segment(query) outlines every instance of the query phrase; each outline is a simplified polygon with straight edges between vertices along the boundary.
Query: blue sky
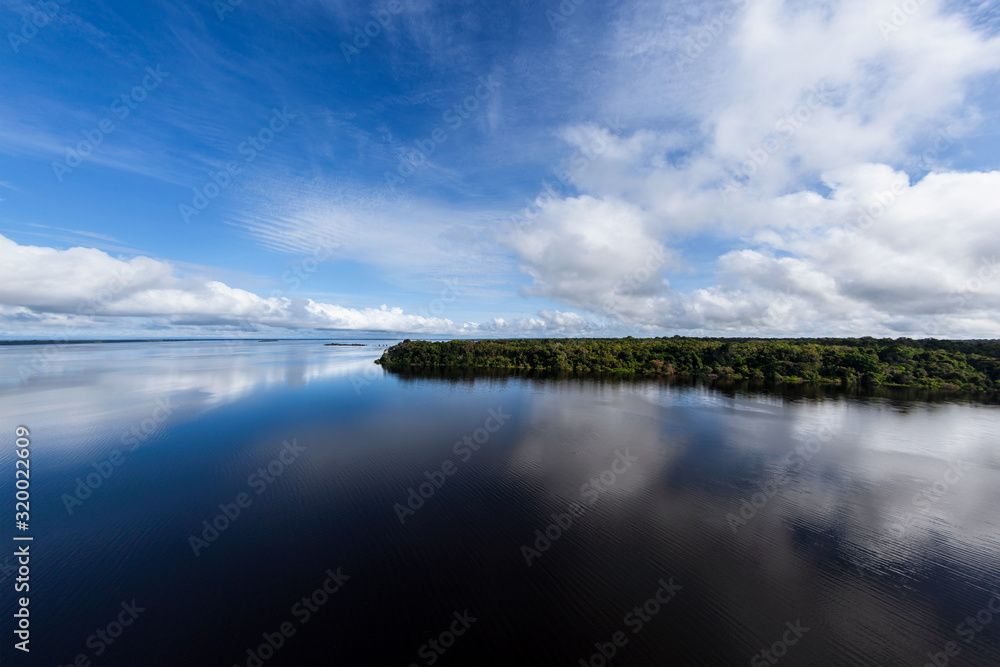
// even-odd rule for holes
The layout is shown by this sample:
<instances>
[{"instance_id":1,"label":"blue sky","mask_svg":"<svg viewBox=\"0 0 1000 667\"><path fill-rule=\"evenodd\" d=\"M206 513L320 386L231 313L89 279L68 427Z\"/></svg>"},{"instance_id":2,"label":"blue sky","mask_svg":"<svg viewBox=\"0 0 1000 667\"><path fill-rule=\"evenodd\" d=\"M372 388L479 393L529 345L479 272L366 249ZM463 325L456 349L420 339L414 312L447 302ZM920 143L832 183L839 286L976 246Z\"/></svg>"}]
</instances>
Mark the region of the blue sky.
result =
<instances>
[{"instance_id":1,"label":"blue sky","mask_svg":"<svg viewBox=\"0 0 1000 667\"><path fill-rule=\"evenodd\" d=\"M936 335L997 337L1000 294L998 226L997 3L793 2L425 2L104 2L16 2L0 7L0 282L0 337L324 335L343 330L448 335Z\"/></svg>"}]
</instances>

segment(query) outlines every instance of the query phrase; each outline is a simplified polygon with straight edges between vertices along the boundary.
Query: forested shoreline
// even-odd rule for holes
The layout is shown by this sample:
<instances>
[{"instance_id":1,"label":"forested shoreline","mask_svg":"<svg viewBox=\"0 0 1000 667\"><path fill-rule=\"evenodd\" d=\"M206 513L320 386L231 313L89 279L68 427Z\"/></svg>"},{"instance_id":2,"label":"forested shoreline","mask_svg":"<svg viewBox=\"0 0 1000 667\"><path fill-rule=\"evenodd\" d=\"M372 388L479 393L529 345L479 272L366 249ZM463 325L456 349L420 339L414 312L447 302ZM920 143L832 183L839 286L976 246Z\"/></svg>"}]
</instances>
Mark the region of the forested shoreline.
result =
<instances>
[{"instance_id":1,"label":"forested shoreline","mask_svg":"<svg viewBox=\"0 0 1000 667\"><path fill-rule=\"evenodd\" d=\"M986 392L1000 391L1000 340L971 340L839 338L762 339L756 338L693 338L676 336L656 338L542 339L457 340L438 342L406 340L387 349L376 362L389 370L432 369L509 369L577 373L622 373L655 376L690 377L726 381L816 382L874 386L883 385Z\"/></svg>"}]
</instances>

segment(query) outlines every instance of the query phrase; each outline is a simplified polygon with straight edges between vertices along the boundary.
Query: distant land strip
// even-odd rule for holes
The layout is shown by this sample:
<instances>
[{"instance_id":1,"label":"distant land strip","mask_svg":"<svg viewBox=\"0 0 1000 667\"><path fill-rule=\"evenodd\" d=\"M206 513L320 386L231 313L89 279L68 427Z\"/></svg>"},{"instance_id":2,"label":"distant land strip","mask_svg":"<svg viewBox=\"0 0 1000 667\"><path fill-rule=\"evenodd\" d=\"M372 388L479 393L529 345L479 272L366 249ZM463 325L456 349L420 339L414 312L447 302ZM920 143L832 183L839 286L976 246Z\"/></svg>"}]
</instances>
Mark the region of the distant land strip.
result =
<instances>
[{"instance_id":1,"label":"distant land strip","mask_svg":"<svg viewBox=\"0 0 1000 667\"><path fill-rule=\"evenodd\" d=\"M246 338L162 338L158 339L79 339L27 340L0 340L0 346L7 345L59 345L82 344L131 343L176 342L217 342L224 341L261 342L273 342L286 341L290 342L305 341L317 341L330 340L326 338L259 339ZM362 344L347 344L331 343L339 345L364 345Z\"/></svg>"},{"instance_id":2,"label":"distant land strip","mask_svg":"<svg viewBox=\"0 0 1000 667\"><path fill-rule=\"evenodd\" d=\"M183 342L228 340L226 339L207 339L203 338L183 339L166 338L164 339L100 339L78 340L65 339L43 340L0 340L0 345L55 345L113 343L162 342Z\"/></svg>"},{"instance_id":3,"label":"distant land strip","mask_svg":"<svg viewBox=\"0 0 1000 667\"><path fill-rule=\"evenodd\" d=\"M388 348L376 362L389 370L432 369L504 369L580 373L607 372L639 375L692 377L726 381L736 380L827 383L921 387L946 391L962 390L994 393L1000 390L1000 340L972 340L841 338L766 339L762 338L695 338L677 336L653 338L630 338L458 340L436 342L407 340Z\"/></svg>"}]
</instances>

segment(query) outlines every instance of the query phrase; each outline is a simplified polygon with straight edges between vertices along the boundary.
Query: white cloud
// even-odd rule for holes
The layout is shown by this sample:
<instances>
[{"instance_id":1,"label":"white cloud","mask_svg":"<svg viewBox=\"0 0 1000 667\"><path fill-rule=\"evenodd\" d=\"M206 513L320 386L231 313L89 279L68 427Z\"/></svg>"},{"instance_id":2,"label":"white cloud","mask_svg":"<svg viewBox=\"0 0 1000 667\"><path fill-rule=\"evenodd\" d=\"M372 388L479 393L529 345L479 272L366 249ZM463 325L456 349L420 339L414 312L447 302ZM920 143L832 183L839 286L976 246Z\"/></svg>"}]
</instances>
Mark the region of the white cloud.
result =
<instances>
[{"instance_id":1,"label":"white cloud","mask_svg":"<svg viewBox=\"0 0 1000 667\"><path fill-rule=\"evenodd\" d=\"M701 18L679 22L676 6L648 2L617 24L615 53L626 54L608 74L604 116L620 115L641 128L619 137L592 125L569 127L562 134L572 150L591 154L569 173L578 193L547 204L535 219L516 228L507 241L533 282L525 291L649 330L684 330L703 333L997 336L1000 332L1000 269L997 265L1000 173L955 171L941 165L942 156L979 117L967 103L970 86L1000 69L1000 39L976 31L965 17L945 13L943 3L927 0L896 30L883 35L878 21L890 19L894 4L856 0L808 5L760 0L734 13L731 23L712 22L737 3L710 4ZM686 268L672 249L696 238L721 238L735 250L722 252L715 265L715 284L680 294L665 278ZM715 35L678 68L678 59L708 24ZM697 121L690 132L652 130L687 117ZM915 184L899 167L910 156L918 159L917 177L932 171ZM664 260L651 275L637 272L650 251Z\"/></svg>"},{"instance_id":2,"label":"white cloud","mask_svg":"<svg viewBox=\"0 0 1000 667\"><path fill-rule=\"evenodd\" d=\"M455 279L470 288L501 284L516 266L493 242L489 222L497 214L486 211L471 211L371 190L344 192L319 184L290 186L286 184L261 186L258 197L246 208L254 213L236 217L231 223L263 246L279 252L306 255L319 245L335 241L344 256L377 268L384 279L407 284L422 280L434 284L442 279ZM311 192L306 197L300 194L304 189Z\"/></svg>"},{"instance_id":3,"label":"white cloud","mask_svg":"<svg viewBox=\"0 0 1000 667\"><path fill-rule=\"evenodd\" d=\"M534 285L526 290L529 294L545 296L573 305L600 303L614 297L618 283L628 280L638 267L648 265L659 271L666 261L666 250L646 231L647 221L642 211L633 205L618 199L598 200L588 196L552 202L531 223L513 227L505 239L521 260L524 271L534 279ZM635 280L634 290L640 292L646 289L645 281Z\"/></svg>"},{"instance_id":4,"label":"white cloud","mask_svg":"<svg viewBox=\"0 0 1000 667\"><path fill-rule=\"evenodd\" d=\"M91 320L97 317L153 317L167 323L198 323L237 326L248 320L262 325L295 328L330 328L437 332L465 327L444 319L407 315L397 308L351 309L298 297L277 296L265 297L215 281L196 277L181 278L169 263L145 257L118 259L98 250L78 247L65 250L34 246L22 246L0 235L0 302L34 312L75 314Z\"/></svg>"},{"instance_id":5,"label":"white cloud","mask_svg":"<svg viewBox=\"0 0 1000 667\"><path fill-rule=\"evenodd\" d=\"M827 198L811 192L795 193L766 202L770 224L755 225L746 241L751 247L725 253L716 262L717 285L681 294L659 277L661 247L648 231L652 217L628 204L596 200L587 196L552 203L532 223L514 231L511 244L534 281L530 291L594 313L614 314L626 323L652 330L765 334L846 334L996 336L1000 331L1000 236L995 235L1000 203L992 193L1000 190L1000 173L932 173L913 186L906 174L886 166L865 164L824 175L831 192Z\"/></svg>"},{"instance_id":6,"label":"white cloud","mask_svg":"<svg viewBox=\"0 0 1000 667\"><path fill-rule=\"evenodd\" d=\"M470 323L411 314L391 305L351 308L294 295L264 297L221 282L179 273L178 265L144 257L116 258L91 248L54 249L18 245L0 236L0 322L40 326L66 318L97 326L111 318L145 318L169 327L234 326L249 316L274 327L513 335L631 330L692 333L1000 336L1000 273L997 268L1000 171L958 171L950 160L963 150L962 138L991 116L972 105L973 92L990 89L1000 68L1000 38L942 0L924 0L902 20L893 16L898 0L817 2L719 0L700 3L624 2L607 40L573 42L562 32L554 56L562 87L547 90L542 79L526 77L538 90L521 89L511 80L507 107L491 110L490 126L509 124L533 104L514 113L515 91L545 108L579 92L591 118L620 118L628 132L577 122L555 130L572 157L552 162L570 173L564 194L548 201L521 224L509 225L510 214L482 195L490 189L477 182L473 197L436 201L391 194L377 182L345 193L317 182L248 183L244 209L254 213L231 219L240 231L272 251L305 255L332 239L351 260L378 270L384 282L414 290L458 278L483 313L513 292L545 302L533 317L497 312ZM470 44L445 49L427 11L399 18L428 51L462 55ZM511 152L532 166L540 150L522 137ZM518 287L512 274L519 268L531 283ZM36 134L21 132L21 142L42 142Z\"/></svg>"},{"instance_id":7,"label":"white cloud","mask_svg":"<svg viewBox=\"0 0 1000 667\"><path fill-rule=\"evenodd\" d=\"M558 311L544 312L537 317L509 321L497 320L481 324L406 313L399 307L349 308L304 297L279 295L266 297L213 280L196 277L181 277L170 263L145 257L127 259L115 258L100 250L78 247L65 250L34 246L22 246L0 235L0 322L12 330L55 326L82 335L88 330L105 329L119 330L114 321L127 320L132 331L143 326L165 328L198 325L214 327L214 331L247 335L258 327L273 327L288 330L329 330L384 331L431 334L475 334L501 331L511 335L573 333L595 327L578 314ZM145 325L135 324L135 317L151 320Z\"/></svg>"},{"instance_id":8,"label":"white cloud","mask_svg":"<svg viewBox=\"0 0 1000 667\"><path fill-rule=\"evenodd\" d=\"M57 312L71 311L89 300L100 299L105 292L116 288L119 292L116 299L127 298L134 293L174 282L169 265L144 257L138 257L128 261L113 258L106 253L96 249L77 247L66 250L35 246L22 246L0 235L0 303L37 308Z\"/></svg>"}]
</instances>

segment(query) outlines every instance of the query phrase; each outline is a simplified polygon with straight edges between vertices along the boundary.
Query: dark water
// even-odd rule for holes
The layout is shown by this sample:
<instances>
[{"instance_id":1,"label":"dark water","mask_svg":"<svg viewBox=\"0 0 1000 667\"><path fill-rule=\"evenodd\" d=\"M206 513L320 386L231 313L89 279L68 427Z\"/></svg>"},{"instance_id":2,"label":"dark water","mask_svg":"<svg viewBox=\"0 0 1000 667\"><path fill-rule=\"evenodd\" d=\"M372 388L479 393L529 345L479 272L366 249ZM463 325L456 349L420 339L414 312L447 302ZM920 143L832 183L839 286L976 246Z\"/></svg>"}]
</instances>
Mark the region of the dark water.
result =
<instances>
[{"instance_id":1,"label":"dark water","mask_svg":"<svg viewBox=\"0 0 1000 667\"><path fill-rule=\"evenodd\" d=\"M13 649L14 573L3 569L0 659L6 665L68 665L78 658L108 665L258 665L256 651L267 665L384 664L604 664L598 651L614 652L613 664L782 665L997 665L1000 661L1000 408L992 405L837 395L768 394L617 380L403 378L371 364L376 348L331 348L315 342L76 345L59 348L0 347L0 563L14 561L14 428L22 424L31 430L30 654ZM415 511L404 511L410 489L429 495ZM18 370L44 358L44 369L21 382ZM111 474L75 498L79 479ZM220 504L237 517L219 520ZM207 533L203 520L225 528Z\"/></svg>"}]
</instances>

